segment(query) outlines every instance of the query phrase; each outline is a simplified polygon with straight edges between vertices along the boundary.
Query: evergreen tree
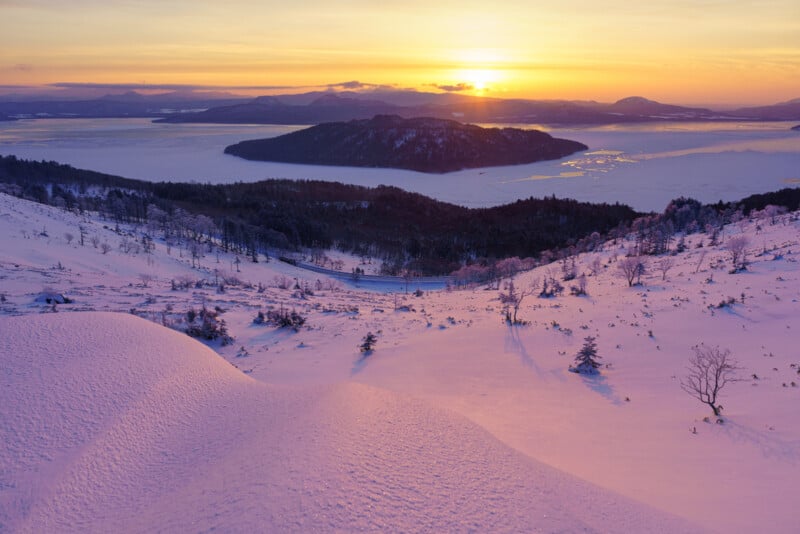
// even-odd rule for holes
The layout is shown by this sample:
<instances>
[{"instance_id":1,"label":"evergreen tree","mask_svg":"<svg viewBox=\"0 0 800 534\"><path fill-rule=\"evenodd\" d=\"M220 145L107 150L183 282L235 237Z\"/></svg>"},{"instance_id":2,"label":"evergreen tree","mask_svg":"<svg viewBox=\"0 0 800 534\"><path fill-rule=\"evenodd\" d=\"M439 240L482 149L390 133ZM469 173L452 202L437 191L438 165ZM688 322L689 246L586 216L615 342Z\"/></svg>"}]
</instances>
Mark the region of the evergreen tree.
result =
<instances>
[{"instance_id":1,"label":"evergreen tree","mask_svg":"<svg viewBox=\"0 0 800 534\"><path fill-rule=\"evenodd\" d=\"M570 367L570 371L583 374L597 374L599 373L598 369L600 365L598 361L601 357L597 353L597 345L595 340L596 338L592 336L589 336L584 339L584 343L582 347L578 352L575 357L576 366Z\"/></svg>"},{"instance_id":2,"label":"evergreen tree","mask_svg":"<svg viewBox=\"0 0 800 534\"><path fill-rule=\"evenodd\" d=\"M377 342L377 336L371 332L368 332L366 336L362 340L362 342L359 346L360 351L366 355L371 354Z\"/></svg>"}]
</instances>

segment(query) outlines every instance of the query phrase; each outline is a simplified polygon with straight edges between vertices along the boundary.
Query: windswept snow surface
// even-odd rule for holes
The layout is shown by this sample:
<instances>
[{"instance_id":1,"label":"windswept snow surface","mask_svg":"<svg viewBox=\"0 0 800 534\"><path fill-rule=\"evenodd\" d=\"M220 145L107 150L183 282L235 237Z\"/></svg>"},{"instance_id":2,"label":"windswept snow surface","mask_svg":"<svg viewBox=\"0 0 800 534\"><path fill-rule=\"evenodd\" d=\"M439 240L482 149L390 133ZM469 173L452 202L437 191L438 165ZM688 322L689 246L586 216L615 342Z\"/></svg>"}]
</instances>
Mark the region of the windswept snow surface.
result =
<instances>
[{"instance_id":1,"label":"windswept snow surface","mask_svg":"<svg viewBox=\"0 0 800 534\"><path fill-rule=\"evenodd\" d=\"M797 496L800 491L800 355L797 344L800 321L800 213L746 220L725 227L718 246L705 233L686 236L686 252L650 259L642 286L628 287L616 268L633 241L622 240L577 258L578 273L587 273L588 296L526 297L518 313L529 325L509 327L502 320L498 291L481 286L459 291L426 291L421 295L364 291L278 261L242 262L237 273L233 255L208 253L194 269L189 254L176 245L169 250L157 234L153 253L123 253L118 244L140 238L142 230L0 195L0 531L264 531L371 530L599 532L686 532L701 528L722 532L797 533ZM695 344L730 348L742 369L722 393L724 424L679 387ZM182 329L188 309L221 309L234 343L200 342L160 325ZM599 377L582 377L566 370L588 335L596 336L602 367ZM303 313L308 322L297 331L252 323L257 312L282 307ZM748 236L748 271L731 274L727 240L738 235ZM526 289L547 276L561 276L555 263L516 275L515 286ZM378 336L376 351L364 358L356 348L368 331ZM666 258L674 262L663 279L656 263ZM192 280L187 290L172 290L171 280ZM66 296L71 302L47 304L47 296ZM214 278L227 279L223 293L214 286ZM112 245L105 255L92 241ZM86 231L84 247L79 244L79 225ZM313 295L294 289L296 285L314 288Z\"/></svg>"},{"instance_id":2,"label":"windswept snow surface","mask_svg":"<svg viewBox=\"0 0 800 534\"><path fill-rule=\"evenodd\" d=\"M467 419L419 400L353 382L320 387L288 389L257 382L240 373L211 350L185 336L131 315L90 312L0 318L2 363L0 469L4 482L0 499L0 526L14 532L123 531L309 531L338 530L668 532L692 530L690 525L548 467L508 447Z\"/></svg>"}]
</instances>

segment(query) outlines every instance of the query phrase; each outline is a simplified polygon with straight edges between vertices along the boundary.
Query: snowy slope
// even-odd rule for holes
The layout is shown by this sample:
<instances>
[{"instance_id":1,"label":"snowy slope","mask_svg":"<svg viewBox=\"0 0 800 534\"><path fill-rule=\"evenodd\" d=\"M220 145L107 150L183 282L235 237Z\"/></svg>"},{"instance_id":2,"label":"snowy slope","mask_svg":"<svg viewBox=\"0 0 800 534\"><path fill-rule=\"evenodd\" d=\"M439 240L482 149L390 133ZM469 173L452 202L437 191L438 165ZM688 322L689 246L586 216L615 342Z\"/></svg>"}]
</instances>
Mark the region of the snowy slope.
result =
<instances>
[{"instance_id":1,"label":"snowy slope","mask_svg":"<svg viewBox=\"0 0 800 534\"><path fill-rule=\"evenodd\" d=\"M62 515L44 495L53 495L93 524L112 526L141 517L144 524L164 524L180 510L198 509L196 529L244 530L261 522L289 530L340 529L457 529L522 530L526 521L546 531L650 531L654 508L719 532L796 532L796 496L800 488L800 354L796 348L800 324L800 223L797 214L743 221L725 228L720 245L710 245L708 235L692 235L663 280L652 258L642 286L628 287L616 269L632 242L610 243L577 259L578 271L588 274L588 297L526 298L518 313L530 325L509 327L502 322L498 291L483 288L414 294L368 292L280 262L242 263L237 273L231 256L208 254L195 269L186 253L158 242L152 255L124 253L116 246L132 228L114 229L114 224L0 195L0 317L0 332L4 399L63 394L65 399L26 402L46 414L61 414L70 425L27 423L0 403L3 446L0 501L4 522L36 530ZM131 328L148 330L128 341L119 366L73 365L74 379L55 389L34 377L56 377L47 365L23 364L7 355L30 352L26 343L48 348L29 356L33 363L67 341L36 341L41 324L59 325L73 311L122 311L93 328L60 327L93 362L92 348ZM699 343L730 349L742 368L740 379L723 390L724 424L716 424L710 411L679 388L693 347ZM207 342L224 361L188 338L126 316L130 313L179 328L186 310L221 307L234 343ZM587 335L596 335L604 369L593 380L566 371ZM51 481L75 471L80 461L114 475L97 477L115 491L99 493ZM297 331L252 324L255 313L281 307L305 314L308 323ZM748 271L731 275L726 240L741 234L749 237ZM211 281L218 275L239 278L221 293L209 283L174 292L169 282L180 277ZM131 449L104 429L138 428L135 420L154 431ZM102 377L117 379L116 396L102 407L71 408L106 392ZM527 287L560 268L552 264L516 276L517 288ZM356 346L368 331L378 334L377 351L363 359ZM320 278L321 288L308 295L282 286L281 278L313 285ZM54 306L36 300L45 289L75 300ZM88 229L86 245L67 241L64 231L77 235L78 224ZM159 368L166 385L156 387L156 378L131 363ZM91 235L114 245L106 255L88 243ZM686 531L686 525L665 522L664 531ZM32 393L24 396L11 389L26 384ZM208 384L180 390L168 384ZM589 274L595 260L602 262L598 274ZM185 352L198 360L172 360ZM187 380L185 364L196 368ZM126 496L112 507L116 492Z\"/></svg>"},{"instance_id":2,"label":"snowy slope","mask_svg":"<svg viewBox=\"0 0 800 534\"><path fill-rule=\"evenodd\" d=\"M92 312L0 318L0 327L7 333L0 342L3 381L0 468L5 481L0 510L4 529L20 532L210 530L249 532L257 530L345 530L646 531L689 531L690 525L553 470L509 448L467 419L410 398L354 383L315 388L283 389L250 380L204 346L182 335L129 315Z\"/></svg>"}]
</instances>

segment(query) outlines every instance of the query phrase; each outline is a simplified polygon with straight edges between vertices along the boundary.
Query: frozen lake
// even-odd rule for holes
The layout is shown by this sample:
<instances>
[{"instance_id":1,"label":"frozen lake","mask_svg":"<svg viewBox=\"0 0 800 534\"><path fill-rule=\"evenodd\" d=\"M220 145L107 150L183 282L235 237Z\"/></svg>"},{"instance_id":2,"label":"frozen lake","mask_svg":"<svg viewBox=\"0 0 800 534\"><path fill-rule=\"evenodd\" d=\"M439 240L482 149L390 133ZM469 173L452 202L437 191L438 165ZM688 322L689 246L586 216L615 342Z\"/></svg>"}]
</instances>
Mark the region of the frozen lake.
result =
<instances>
[{"instance_id":1,"label":"frozen lake","mask_svg":"<svg viewBox=\"0 0 800 534\"><path fill-rule=\"evenodd\" d=\"M0 123L0 154L28 159L49 160L126 177L154 181L191 181L219 183L273 178L314 179L365 185L391 185L457 204L474 207L491 206L529 197L555 196L595 202L622 202L640 210L661 211L672 198L690 196L705 202L735 200L745 196L800 185L800 133L789 130L793 123L657 123L595 127L541 128L554 136L581 141L591 149L561 160L524 165L478 169L438 175L398 170L314 166L246 161L223 153L224 146L243 140L275 136L302 128L282 125L227 125L155 124L146 119L39 119Z\"/></svg>"}]
</instances>

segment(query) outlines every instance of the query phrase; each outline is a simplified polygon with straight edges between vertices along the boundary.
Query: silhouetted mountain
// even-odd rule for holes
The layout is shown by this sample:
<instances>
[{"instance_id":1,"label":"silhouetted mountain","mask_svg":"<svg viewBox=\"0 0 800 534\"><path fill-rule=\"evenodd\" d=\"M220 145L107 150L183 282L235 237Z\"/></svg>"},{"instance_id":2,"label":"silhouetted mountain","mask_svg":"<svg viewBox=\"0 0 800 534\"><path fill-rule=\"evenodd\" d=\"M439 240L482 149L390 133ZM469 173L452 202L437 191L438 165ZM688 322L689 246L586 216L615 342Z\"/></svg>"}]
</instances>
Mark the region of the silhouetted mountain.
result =
<instances>
[{"instance_id":1,"label":"silhouetted mountain","mask_svg":"<svg viewBox=\"0 0 800 534\"><path fill-rule=\"evenodd\" d=\"M596 109L604 109L612 113L618 113L630 116L638 116L643 118L656 119L683 120L687 119L693 120L713 118L715 113L708 109L702 108L691 108L661 103L637 96L622 99L610 105L597 104Z\"/></svg>"},{"instance_id":2,"label":"silhouetted mountain","mask_svg":"<svg viewBox=\"0 0 800 534\"><path fill-rule=\"evenodd\" d=\"M378 115L371 119L320 124L303 130L273 138L240 142L225 149L226 153L252 160L326 165L397 168L439 173L471 168L529 163L544 160L557 159L588 148L581 143L555 138L541 131L509 128L483 128L454 121L432 118L419 118L405 119L398 116Z\"/></svg>"},{"instance_id":3,"label":"silhouetted mountain","mask_svg":"<svg viewBox=\"0 0 800 534\"><path fill-rule=\"evenodd\" d=\"M731 117L702 108L691 108L659 103L640 97L630 97L611 104L586 101L500 99L459 94L406 91L377 90L362 92L313 92L296 95L278 95L271 98L284 106L261 107L259 99L232 107L210 109L200 113L186 113L167 117L164 122L270 123L277 124L318 124L324 122L363 119L379 114L392 114L407 118L426 117L457 120L461 122L478 123L604 124L661 120L731 120Z\"/></svg>"},{"instance_id":4,"label":"silhouetted mountain","mask_svg":"<svg viewBox=\"0 0 800 534\"><path fill-rule=\"evenodd\" d=\"M731 114L744 117L761 120L800 120L800 99L794 99L789 101L772 105L756 107L741 108L731 112Z\"/></svg>"},{"instance_id":5,"label":"silhouetted mountain","mask_svg":"<svg viewBox=\"0 0 800 534\"><path fill-rule=\"evenodd\" d=\"M791 130L798 131L800 131L800 125L797 125L793 127L792 126Z\"/></svg>"},{"instance_id":6,"label":"silhouetted mountain","mask_svg":"<svg viewBox=\"0 0 800 534\"><path fill-rule=\"evenodd\" d=\"M331 93L320 93L318 97L303 105L285 104L293 99L282 96L268 97L259 97L251 101L230 106L215 107L201 112L172 115L158 121L174 123L241 123L264 124L314 124L325 122L370 118L377 114L395 113L396 107L385 102L344 97Z\"/></svg>"},{"instance_id":7,"label":"silhouetted mountain","mask_svg":"<svg viewBox=\"0 0 800 534\"><path fill-rule=\"evenodd\" d=\"M410 90L384 89L370 89L372 90L356 91L351 90L334 92L330 91L316 91L298 94L287 94L274 96L286 105L301 106L308 105L314 101L327 95L335 94L340 97L357 100L366 100L379 101L397 107L416 107L430 105L445 105L474 100L483 100L484 98L464 94L438 93Z\"/></svg>"},{"instance_id":8,"label":"silhouetted mountain","mask_svg":"<svg viewBox=\"0 0 800 534\"><path fill-rule=\"evenodd\" d=\"M743 108L730 112L718 112L703 108L694 108L660 103L638 96L625 98L611 104L588 101L507 99L474 96L456 92L442 93L377 88L359 91L316 91L294 94L241 98L226 93L205 91L180 91L150 95L132 91L93 99L73 100L55 97L33 101L12 95L0 98L0 113L12 117L151 117L164 122L286 124L312 124L370 118L379 114L390 114L408 118L425 116L471 123L517 123L562 125L581 124L591 125L666 120L724 121L729 120L800 120L800 99L769 106Z\"/></svg>"}]
</instances>

